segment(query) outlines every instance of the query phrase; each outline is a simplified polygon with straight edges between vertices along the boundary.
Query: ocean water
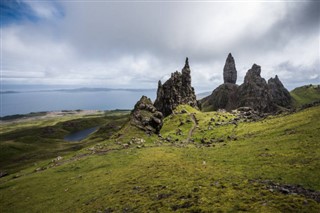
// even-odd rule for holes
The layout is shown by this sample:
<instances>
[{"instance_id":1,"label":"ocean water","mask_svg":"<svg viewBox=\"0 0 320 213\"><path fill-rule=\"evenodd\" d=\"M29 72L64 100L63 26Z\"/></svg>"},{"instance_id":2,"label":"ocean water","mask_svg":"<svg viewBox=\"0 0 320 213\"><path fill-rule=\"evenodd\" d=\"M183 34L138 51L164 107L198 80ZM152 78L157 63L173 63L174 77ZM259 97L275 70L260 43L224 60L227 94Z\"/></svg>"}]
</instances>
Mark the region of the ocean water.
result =
<instances>
[{"instance_id":1,"label":"ocean water","mask_svg":"<svg viewBox=\"0 0 320 213\"><path fill-rule=\"evenodd\" d=\"M140 90L136 91L118 90L112 90L110 91L68 91L27 91L16 93L1 93L0 96L0 117L4 116L18 114L26 114L32 112L50 111L67 110L75 110L79 109L84 110L101 110L124 109L133 109L135 103L140 99L142 95L145 95L154 101L156 96L156 90Z\"/></svg>"}]
</instances>

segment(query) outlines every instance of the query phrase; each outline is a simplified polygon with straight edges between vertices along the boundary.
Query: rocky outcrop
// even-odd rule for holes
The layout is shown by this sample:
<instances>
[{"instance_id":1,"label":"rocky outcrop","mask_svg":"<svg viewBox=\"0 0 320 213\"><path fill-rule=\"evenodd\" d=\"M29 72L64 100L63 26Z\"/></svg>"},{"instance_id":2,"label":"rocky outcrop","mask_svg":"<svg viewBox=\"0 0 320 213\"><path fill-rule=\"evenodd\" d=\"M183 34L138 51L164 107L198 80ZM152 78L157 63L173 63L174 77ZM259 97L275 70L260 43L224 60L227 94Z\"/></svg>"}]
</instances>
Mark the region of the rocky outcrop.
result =
<instances>
[{"instance_id":1,"label":"rocky outcrop","mask_svg":"<svg viewBox=\"0 0 320 213\"><path fill-rule=\"evenodd\" d=\"M269 91L268 85L264 78L263 79L260 75L261 71L261 67L258 65L254 64L251 69L249 69L245 77L244 82L243 84L239 86L238 93L239 100L238 103L238 107L244 107L242 106L250 107L261 112L271 112L276 110L275 106L273 102L272 97Z\"/></svg>"},{"instance_id":2,"label":"rocky outcrop","mask_svg":"<svg viewBox=\"0 0 320 213\"><path fill-rule=\"evenodd\" d=\"M201 100L200 103L201 109L204 111L209 111L221 109L225 109L229 111L236 108L238 104L238 98L237 93L238 89L238 85L235 84L237 79L237 73L234 59L231 53L229 53L224 66L223 71L224 84L221 85L213 91L211 95Z\"/></svg>"},{"instance_id":3,"label":"rocky outcrop","mask_svg":"<svg viewBox=\"0 0 320 213\"><path fill-rule=\"evenodd\" d=\"M235 66L235 62L233 57L231 53L229 53L228 57L227 57L225 65L223 69L223 73L224 83L228 83L235 84L237 79L237 71Z\"/></svg>"},{"instance_id":4,"label":"rocky outcrop","mask_svg":"<svg viewBox=\"0 0 320 213\"><path fill-rule=\"evenodd\" d=\"M177 106L181 104L187 104L193 107L197 108L197 102L195 94L194 89L191 85L191 77L190 73L191 71L189 65L188 58L186 58L185 65L181 73L177 71L171 74L171 78L169 79L162 85L161 81L158 82L157 98L156 99L154 105L159 111L163 113L164 117L170 115Z\"/></svg>"},{"instance_id":5,"label":"rocky outcrop","mask_svg":"<svg viewBox=\"0 0 320 213\"><path fill-rule=\"evenodd\" d=\"M229 111L236 108L238 104L238 98L237 93L238 89L238 85L229 83L224 83L214 90L211 95L201 100L201 109L204 111L209 111L221 109L225 109Z\"/></svg>"},{"instance_id":6,"label":"rocky outcrop","mask_svg":"<svg viewBox=\"0 0 320 213\"><path fill-rule=\"evenodd\" d=\"M279 106L283 107L287 107L291 105L292 101L292 100L291 96L288 90L284 87L282 83L279 79L277 75L276 74L275 78L270 78L268 81L268 85L269 91L273 100L273 102Z\"/></svg>"},{"instance_id":7,"label":"rocky outcrop","mask_svg":"<svg viewBox=\"0 0 320 213\"><path fill-rule=\"evenodd\" d=\"M271 78L267 83L265 79L261 77L261 67L255 64L247 71L243 84L239 86L235 84L237 77L236 78L237 73L234 60L231 54L229 54L226 61L223 71L224 77L224 83L214 90L211 95L200 100L201 108L202 110L207 111L222 109L226 109L228 111L241 107L249 107L258 112L275 112L281 107L290 108L292 102L290 94L285 88L277 76L275 78Z\"/></svg>"},{"instance_id":8,"label":"rocky outcrop","mask_svg":"<svg viewBox=\"0 0 320 213\"><path fill-rule=\"evenodd\" d=\"M147 133L151 134L152 133L159 133L160 130L163 124L163 114L155 108L152 102L148 97L144 96L142 96L140 100L135 104L134 108L131 113L130 118L130 123L135 126L143 130Z\"/></svg>"}]
</instances>

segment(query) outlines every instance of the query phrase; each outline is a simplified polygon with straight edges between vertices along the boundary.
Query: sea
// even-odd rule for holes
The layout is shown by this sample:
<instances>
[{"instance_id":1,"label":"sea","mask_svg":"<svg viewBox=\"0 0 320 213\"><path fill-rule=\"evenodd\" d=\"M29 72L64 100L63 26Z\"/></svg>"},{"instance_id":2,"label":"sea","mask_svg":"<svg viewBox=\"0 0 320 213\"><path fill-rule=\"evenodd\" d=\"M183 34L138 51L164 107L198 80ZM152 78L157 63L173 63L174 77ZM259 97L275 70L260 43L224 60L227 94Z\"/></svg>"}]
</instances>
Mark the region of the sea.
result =
<instances>
[{"instance_id":1,"label":"sea","mask_svg":"<svg viewBox=\"0 0 320 213\"><path fill-rule=\"evenodd\" d=\"M67 88L57 88L21 87L17 87L13 88L9 87L3 87L0 94L0 111L1 117L18 114L27 114L33 112L60 111L61 110L103 110L126 109L133 109L136 102L144 95L148 97L153 101L156 99L156 89L118 89L96 88L79 88L75 89Z\"/></svg>"}]
</instances>

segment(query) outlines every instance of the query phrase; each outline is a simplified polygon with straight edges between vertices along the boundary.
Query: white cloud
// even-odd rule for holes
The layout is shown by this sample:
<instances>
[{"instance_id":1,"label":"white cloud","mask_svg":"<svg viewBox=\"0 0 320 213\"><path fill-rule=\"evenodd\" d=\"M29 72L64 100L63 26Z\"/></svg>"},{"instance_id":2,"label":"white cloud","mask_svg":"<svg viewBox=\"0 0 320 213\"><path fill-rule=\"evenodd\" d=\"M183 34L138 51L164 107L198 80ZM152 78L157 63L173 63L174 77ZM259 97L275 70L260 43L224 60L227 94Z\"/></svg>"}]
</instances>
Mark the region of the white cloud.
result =
<instances>
[{"instance_id":1,"label":"white cloud","mask_svg":"<svg viewBox=\"0 0 320 213\"><path fill-rule=\"evenodd\" d=\"M319 29L313 29L320 24L312 25L314 17L311 3L298 2L294 3L277 2L269 3L263 2L229 3L217 2L109 2L99 1L95 2L83 1L79 2L61 1L56 3L33 1L26 1L41 21L11 24L2 28L2 62L4 81L8 83L26 83L95 85L110 87L144 87L155 88L158 80L166 80L174 70L181 70L186 56L190 59L193 85L200 90L211 90L222 83L222 71L227 53L232 52L235 58L238 71L238 83L242 82L246 72L254 62L262 66L262 75L266 79L278 74L285 85L307 84L310 79L317 82L319 71Z\"/></svg>"}]
</instances>

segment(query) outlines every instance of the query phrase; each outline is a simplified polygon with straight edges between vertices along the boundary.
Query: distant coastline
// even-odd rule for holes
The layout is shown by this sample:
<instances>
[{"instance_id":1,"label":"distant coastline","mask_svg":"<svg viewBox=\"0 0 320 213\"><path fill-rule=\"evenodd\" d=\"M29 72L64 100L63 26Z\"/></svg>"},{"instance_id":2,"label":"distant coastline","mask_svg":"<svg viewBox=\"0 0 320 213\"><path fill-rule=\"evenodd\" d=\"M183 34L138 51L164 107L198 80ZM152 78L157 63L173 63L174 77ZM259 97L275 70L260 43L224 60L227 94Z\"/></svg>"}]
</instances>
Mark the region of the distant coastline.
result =
<instances>
[{"instance_id":1,"label":"distant coastline","mask_svg":"<svg viewBox=\"0 0 320 213\"><path fill-rule=\"evenodd\" d=\"M0 91L0 94L10 94L21 93L25 93L44 92L102 92L117 91L140 92L156 91L156 89L136 89L118 88L99 88L81 87L83 88L65 89L61 89L43 90L30 90L22 91L24 90L19 91L13 90L8 90Z\"/></svg>"},{"instance_id":2,"label":"distant coastline","mask_svg":"<svg viewBox=\"0 0 320 213\"><path fill-rule=\"evenodd\" d=\"M68 115L75 115L79 114L89 116L87 115L92 115L101 113L110 112L110 111L115 112L126 112L130 113L131 109L124 109L104 110L82 110L79 109L75 110L65 110L51 111L33 112L25 114L17 114L0 117L0 122L12 122L29 120L34 119L41 119L51 117L63 116Z\"/></svg>"},{"instance_id":3,"label":"distant coastline","mask_svg":"<svg viewBox=\"0 0 320 213\"><path fill-rule=\"evenodd\" d=\"M1 91L1 100L0 117L3 117L13 115L24 115L33 112L46 112L68 110L102 110L100 111L119 109L133 109L135 102L140 99L143 94L149 97L153 100L155 99L156 91L155 89L130 89L92 88L81 87L83 88L54 88L47 90L40 88L25 89L21 88L14 89L14 88Z\"/></svg>"}]
</instances>

